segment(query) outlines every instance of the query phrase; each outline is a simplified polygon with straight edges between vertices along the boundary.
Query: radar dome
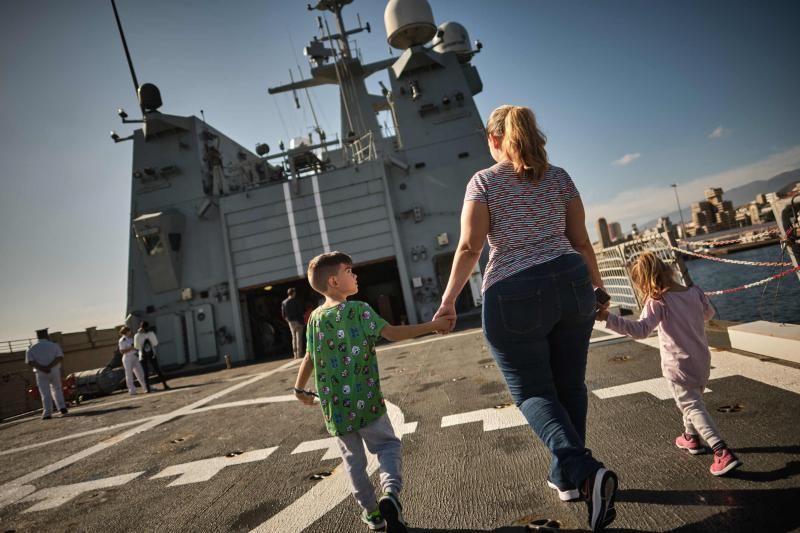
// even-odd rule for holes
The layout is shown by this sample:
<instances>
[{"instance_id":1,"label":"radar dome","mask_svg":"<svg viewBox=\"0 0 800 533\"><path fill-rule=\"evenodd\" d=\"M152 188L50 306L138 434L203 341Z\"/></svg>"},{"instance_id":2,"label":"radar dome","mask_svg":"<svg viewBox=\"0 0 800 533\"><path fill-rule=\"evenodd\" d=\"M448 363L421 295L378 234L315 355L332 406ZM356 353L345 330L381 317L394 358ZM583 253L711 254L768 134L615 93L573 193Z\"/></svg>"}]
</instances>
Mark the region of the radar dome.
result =
<instances>
[{"instance_id":1,"label":"radar dome","mask_svg":"<svg viewBox=\"0 0 800 533\"><path fill-rule=\"evenodd\" d=\"M162 101L159 89L153 83L145 83L138 88L138 94L140 102L145 112L150 112L155 111L162 106Z\"/></svg>"},{"instance_id":2,"label":"radar dome","mask_svg":"<svg viewBox=\"0 0 800 533\"><path fill-rule=\"evenodd\" d=\"M440 53L450 52L463 53L467 53L471 52L471 47L468 32L462 25L456 22L445 22L438 27L433 41L433 51Z\"/></svg>"},{"instance_id":3,"label":"radar dome","mask_svg":"<svg viewBox=\"0 0 800 533\"><path fill-rule=\"evenodd\" d=\"M384 20L388 38L388 42L392 47L404 50L417 45L422 45L430 41L436 33L436 29L431 8L427 0L389 0L384 13Z\"/></svg>"}]
</instances>

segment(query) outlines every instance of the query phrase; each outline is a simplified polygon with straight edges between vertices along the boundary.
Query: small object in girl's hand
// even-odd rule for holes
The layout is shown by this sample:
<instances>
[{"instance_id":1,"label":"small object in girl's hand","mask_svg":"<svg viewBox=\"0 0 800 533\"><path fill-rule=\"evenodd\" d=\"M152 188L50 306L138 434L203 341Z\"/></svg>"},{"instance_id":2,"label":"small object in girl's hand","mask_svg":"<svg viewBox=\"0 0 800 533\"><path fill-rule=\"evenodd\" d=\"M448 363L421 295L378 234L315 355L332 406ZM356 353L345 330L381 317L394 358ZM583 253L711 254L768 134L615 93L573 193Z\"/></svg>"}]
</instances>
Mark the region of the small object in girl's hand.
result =
<instances>
[{"instance_id":1,"label":"small object in girl's hand","mask_svg":"<svg viewBox=\"0 0 800 533\"><path fill-rule=\"evenodd\" d=\"M313 391L299 388L293 387L293 390L295 393L318 397L318 394Z\"/></svg>"}]
</instances>

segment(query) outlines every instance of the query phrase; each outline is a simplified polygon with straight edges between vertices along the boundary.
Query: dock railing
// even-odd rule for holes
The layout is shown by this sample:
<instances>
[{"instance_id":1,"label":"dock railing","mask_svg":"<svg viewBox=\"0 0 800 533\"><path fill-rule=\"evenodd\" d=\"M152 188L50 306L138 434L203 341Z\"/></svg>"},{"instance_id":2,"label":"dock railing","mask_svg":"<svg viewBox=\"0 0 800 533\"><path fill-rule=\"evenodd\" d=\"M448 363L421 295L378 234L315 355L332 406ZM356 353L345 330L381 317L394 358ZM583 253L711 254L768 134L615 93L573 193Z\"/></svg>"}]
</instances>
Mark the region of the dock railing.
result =
<instances>
[{"instance_id":1,"label":"dock railing","mask_svg":"<svg viewBox=\"0 0 800 533\"><path fill-rule=\"evenodd\" d=\"M633 286L630 276L630 268L634 260L645 251L654 252L661 259L675 269L681 283L686 284L691 282L682 258L675 253L668 238L661 233L656 236L628 241L601 250L596 252L597 261L605 289L611 297L612 305L617 305L635 311L639 311L643 305Z\"/></svg>"}]
</instances>

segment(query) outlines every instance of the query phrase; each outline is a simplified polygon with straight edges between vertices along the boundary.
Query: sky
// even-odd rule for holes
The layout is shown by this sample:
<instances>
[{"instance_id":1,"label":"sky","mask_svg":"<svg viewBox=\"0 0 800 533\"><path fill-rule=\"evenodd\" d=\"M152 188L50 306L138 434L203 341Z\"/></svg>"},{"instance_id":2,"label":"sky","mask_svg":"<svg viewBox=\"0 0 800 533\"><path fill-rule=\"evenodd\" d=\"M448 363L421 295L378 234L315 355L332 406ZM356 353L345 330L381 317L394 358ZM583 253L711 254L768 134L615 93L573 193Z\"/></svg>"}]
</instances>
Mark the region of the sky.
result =
<instances>
[{"instance_id":1,"label":"sky","mask_svg":"<svg viewBox=\"0 0 800 533\"><path fill-rule=\"evenodd\" d=\"M485 48L473 59L485 88L475 99L483 119L498 105L510 103L532 107L547 137L550 160L570 172L583 197L590 229L597 216L622 222L624 230L676 209L670 183L677 183L683 205L699 200L705 187L729 188L800 167L800 41L796 34L800 2L751 1L531 0L430 0L436 23L459 21ZM122 106L134 117L138 107L109 0L18 0L5 3L0 24L0 269L0 341L32 337L35 329L48 326L51 331L78 331L90 326L109 327L122 322L125 308L132 144L111 142L110 129L127 136L133 128L120 124L115 110ZM308 106L294 110L290 95L268 96L266 88L289 82L289 68L309 75L302 49L316 32L316 19L301 0L117 0L139 81L156 83L162 92L164 113L199 116L202 108L209 123L249 149L307 133L313 124ZM353 27L358 13L373 29L354 37L367 63L388 57L381 0L356 0L344 11L347 25ZM311 92L321 124L329 133L338 131L338 99L334 87ZM377 75L367 83L377 93Z\"/></svg>"}]
</instances>

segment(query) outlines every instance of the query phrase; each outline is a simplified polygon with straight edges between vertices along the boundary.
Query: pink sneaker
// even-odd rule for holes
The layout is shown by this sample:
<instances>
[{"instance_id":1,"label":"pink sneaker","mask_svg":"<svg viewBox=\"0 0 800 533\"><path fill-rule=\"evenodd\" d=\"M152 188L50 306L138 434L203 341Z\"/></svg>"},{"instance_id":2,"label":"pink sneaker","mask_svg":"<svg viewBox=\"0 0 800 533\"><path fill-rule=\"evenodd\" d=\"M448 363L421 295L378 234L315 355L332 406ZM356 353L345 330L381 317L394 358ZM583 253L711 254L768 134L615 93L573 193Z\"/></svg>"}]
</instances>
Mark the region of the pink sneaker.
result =
<instances>
[{"instance_id":1,"label":"pink sneaker","mask_svg":"<svg viewBox=\"0 0 800 533\"><path fill-rule=\"evenodd\" d=\"M726 447L714 452L714 461L710 468L710 473L715 476L721 476L736 468L742 464L734 454Z\"/></svg>"},{"instance_id":2,"label":"pink sneaker","mask_svg":"<svg viewBox=\"0 0 800 533\"><path fill-rule=\"evenodd\" d=\"M675 439L675 445L679 448L687 451L691 454L695 455L703 453L705 449L698 436L684 433L683 433Z\"/></svg>"}]
</instances>

